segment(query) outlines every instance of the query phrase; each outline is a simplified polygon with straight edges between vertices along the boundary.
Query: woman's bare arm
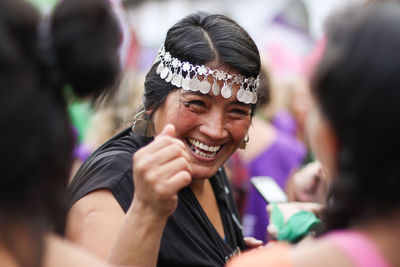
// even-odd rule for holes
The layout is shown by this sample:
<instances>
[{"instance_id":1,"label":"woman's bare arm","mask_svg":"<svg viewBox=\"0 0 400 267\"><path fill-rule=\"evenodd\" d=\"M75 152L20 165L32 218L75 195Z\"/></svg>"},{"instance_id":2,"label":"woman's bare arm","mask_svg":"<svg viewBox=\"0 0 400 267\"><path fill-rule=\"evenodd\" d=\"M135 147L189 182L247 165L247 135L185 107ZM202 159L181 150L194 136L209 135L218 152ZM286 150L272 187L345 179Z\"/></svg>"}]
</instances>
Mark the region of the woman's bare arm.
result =
<instances>
[{"instance_id":1,"label":"woman's bare arm","mask_svg":"<svg viewBox=\"0 0 400 267\"><path fill-rule=\"evenodd\" d=\"M175 138L175 128L171 125L167 125L162 132L152 143L136 152L134 156L134 165L133 172L135 191L133 202L126 215L110 191L104 189L93 191L75 203L69 212L66 235L69 239L114 264L146 266L155 266L156 264L162 233L168 217L174 212L178 202L177 192L191 182L191 169L189 159L183 142Z\"/></svg>"}]
</instances>

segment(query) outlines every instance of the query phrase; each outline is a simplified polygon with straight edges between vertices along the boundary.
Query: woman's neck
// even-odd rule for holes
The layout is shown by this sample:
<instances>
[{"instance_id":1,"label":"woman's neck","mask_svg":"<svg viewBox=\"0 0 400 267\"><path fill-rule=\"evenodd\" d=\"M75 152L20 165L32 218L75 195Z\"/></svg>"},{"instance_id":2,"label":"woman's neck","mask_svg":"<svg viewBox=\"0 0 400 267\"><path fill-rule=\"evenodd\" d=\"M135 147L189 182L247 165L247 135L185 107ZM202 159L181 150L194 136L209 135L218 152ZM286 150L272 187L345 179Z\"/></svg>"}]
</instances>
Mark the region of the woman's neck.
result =
<instances>
[{"instance_id":1,"label":"woman's neck","mask_svg":"<svg viewBox=\"0 0 400 267\"><path fill-rule=\"evenodd\" d=\"M206 191L205 188L207 187L207 183L211 183L209 181L209 179L193 179L190 185L190 187L193 192L196 196L198 198L202 196L205 192Z\"/></svg>"},{"instance_id":2,"label":"woman's neck","mask_svg":"<svg viewBox=\"0 0 400 267\"><path fill-rule=\"evenodd\" d=\"M221 216L218 205L211 183L209 179L197 179L192 181L191 188L199 203L217 232L224 240L225 234L222 221Z\"/></svg>"}]
</instances>

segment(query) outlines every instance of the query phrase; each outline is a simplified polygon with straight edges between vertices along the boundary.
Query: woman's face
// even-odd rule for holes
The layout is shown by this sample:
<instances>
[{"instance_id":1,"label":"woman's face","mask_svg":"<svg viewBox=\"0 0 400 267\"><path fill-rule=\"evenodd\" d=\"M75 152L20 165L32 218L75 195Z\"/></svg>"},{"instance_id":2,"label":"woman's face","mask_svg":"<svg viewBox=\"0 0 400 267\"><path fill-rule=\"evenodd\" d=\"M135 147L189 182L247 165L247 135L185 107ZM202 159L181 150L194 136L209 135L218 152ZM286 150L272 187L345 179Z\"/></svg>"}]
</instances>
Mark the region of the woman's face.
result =
<instances>
[{"instance_id":1,"label":"woman's face","mask_svg":"<svg viewBox=\"0 0 400 267\"><path fill-rule=\"evenodd\" d=\"M336 137L331 126L328 122L326 118L322 113L319 107L315 104L309 113L307 119L306 125L307 135L309 142L311 148L327 173L328 178L334 177L336 170L337 146L337 142Z\"/></svg>"},{"instance_id":2,"label":"woman's face","mask_svg":"<svg viewBox=\"0 0 400 267\"><path fill-rule=\"evenodd\" d=\"M192 175L193 179L202 179L209 178L217 172L217 171L240 144L244 138L250 125L251 120L250 116L251 110L251 106L237 101L236 94L238 88L234 86L234 91L232 97L227 100L220 95L216 96L211 93L207 94L180 89L173 91L169 94L164 102L155 112L154 119L154 123L156 134L160 133L167 123L172 123L176 129L176 137L182 140L185 144L190 156L193 170ZM208 65L210 68L223 70L231 74L235 73L227 68Z\"/></svg>"}]
</instances>

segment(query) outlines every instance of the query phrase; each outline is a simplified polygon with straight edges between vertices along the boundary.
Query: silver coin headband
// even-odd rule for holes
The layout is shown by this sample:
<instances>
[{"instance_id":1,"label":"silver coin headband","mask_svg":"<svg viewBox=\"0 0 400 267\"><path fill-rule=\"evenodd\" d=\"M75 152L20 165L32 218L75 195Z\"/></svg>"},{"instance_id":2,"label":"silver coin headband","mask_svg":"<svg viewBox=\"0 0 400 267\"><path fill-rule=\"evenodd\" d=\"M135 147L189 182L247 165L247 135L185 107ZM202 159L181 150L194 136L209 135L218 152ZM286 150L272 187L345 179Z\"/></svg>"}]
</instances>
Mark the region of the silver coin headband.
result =
<instances>
[{"instance_id":1,"label":"silver coin headband","mask_svg":"<svg viewBox=\"0 0 400 267\"><path fill-rule=\"evenodd\" d=\"M158 52L158 55L154 63L160 62L155 72L165 81L177 87L192 91L199 91L204 94L208 94L211 90L215 96L221 95L227 99L231 97L233 93L232 85L235 83L241 86L236 95L237 100L246 104L255 104L257 101L257 96L258 78L251 77L247 78L239 74L234 74L232 75L220 70L213 70L203 65L194 65L188 62L183 62L176 58L172 57L170 53L165 51L165 47L163 45ZM213 84L211 85L207 79L208 74L213 76ZM216 80L224 82L221 89Z\"/></svg>"}]
</instances>

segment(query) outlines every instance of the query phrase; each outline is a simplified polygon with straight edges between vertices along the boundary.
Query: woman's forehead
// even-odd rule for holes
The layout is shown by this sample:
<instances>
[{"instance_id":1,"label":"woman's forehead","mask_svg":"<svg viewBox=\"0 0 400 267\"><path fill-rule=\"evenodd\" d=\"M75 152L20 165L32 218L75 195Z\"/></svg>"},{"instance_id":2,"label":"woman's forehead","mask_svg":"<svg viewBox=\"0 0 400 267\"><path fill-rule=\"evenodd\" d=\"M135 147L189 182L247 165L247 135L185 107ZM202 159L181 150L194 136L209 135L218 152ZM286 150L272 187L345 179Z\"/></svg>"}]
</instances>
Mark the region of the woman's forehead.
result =
<instances>
[{"instance_id":1,"label":"woman's forehead","mask_svg":"<svg viewBox=\"0 0 400 267\"><path fill-rule=\"evenodd\" d=\"M238 75L239 73L237 70L231 67L227 64L222 62L217 61L213 61L206 64L205 65L205 66L215 70L223 71L232 75Z\"/></svg>"},{"instance_id":2,"label":"woman's forehead","mask_svg":"<svg viewBox=\"0 0 400 267\"><path fill-rule=\"evenodd\" d=\"M207 99L219 99L218 103L219 102L224 102L231 105L238 105L246 107L251 107L251 104L248 104L238 101L236 97L236 94L234 94L228 99L225 98L221 96L216 96L211 93L213 92L210 92L206 94L204 94L199 91L191 91L187 90L179 89L179 94L182 96L198 96L203 97Z\"/></svg>"}]
</instances>

